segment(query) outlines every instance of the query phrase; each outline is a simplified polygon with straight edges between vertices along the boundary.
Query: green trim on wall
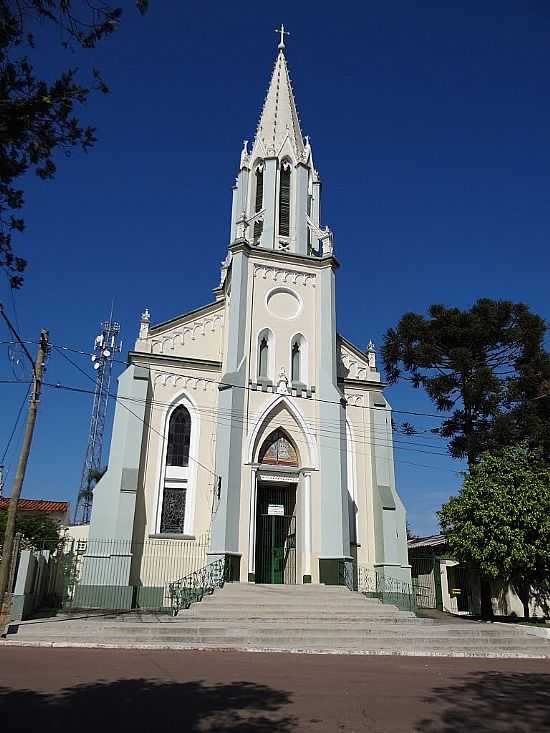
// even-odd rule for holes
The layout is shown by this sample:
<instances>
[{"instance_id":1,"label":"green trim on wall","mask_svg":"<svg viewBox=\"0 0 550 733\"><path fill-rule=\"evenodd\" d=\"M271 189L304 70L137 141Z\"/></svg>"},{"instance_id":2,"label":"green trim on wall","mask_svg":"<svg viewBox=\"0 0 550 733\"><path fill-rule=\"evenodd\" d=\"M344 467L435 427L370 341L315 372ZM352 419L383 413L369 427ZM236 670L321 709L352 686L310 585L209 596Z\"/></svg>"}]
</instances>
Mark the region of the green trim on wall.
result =
<instances>
[{"instance_id":1,"label":"green trim on wall","mask_svg":"<svg viewBox=\"0 0 550 733\"><path fill-rule=\"evenodd\" d=\"M319 558L319 573L320 583L328 585L342 585L344 558Z\"/></svg>"},{"instance_id":2,"label":"green trim on wall","mask_svg":"<svg viewBox=\"0 0 550 733\"><path fill-rule=\"evenodd\" d=\"M71 604L73 608L92 608L124 610L132 608L132 603L134 592L134 586L96 585L79 585L76 589L73 603Z\"/></svg>"},{"instance_id":3,"label":"green trim on wall","mask_svg":"<svg viewBox=\"0 0 550 733\"><path fill-rule=\"evenodd\" d=\"M312 580L312 576L308 574L309 575L303 575L303 584L311 584Z\"/></svg>"}]
</instances>

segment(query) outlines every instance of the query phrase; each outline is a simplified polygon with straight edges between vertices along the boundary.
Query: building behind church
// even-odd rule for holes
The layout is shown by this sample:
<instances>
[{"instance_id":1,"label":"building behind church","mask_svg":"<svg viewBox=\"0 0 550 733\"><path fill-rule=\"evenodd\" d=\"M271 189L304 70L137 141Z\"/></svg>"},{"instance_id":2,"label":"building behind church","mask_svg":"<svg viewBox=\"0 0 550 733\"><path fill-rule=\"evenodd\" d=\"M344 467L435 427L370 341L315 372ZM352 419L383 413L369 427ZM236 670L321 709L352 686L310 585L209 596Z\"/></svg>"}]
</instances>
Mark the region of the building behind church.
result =
<instances>
[{"instance_id":1,"label":"building behind church","mask_svg":"<svg viewBox=\"0 0 550 733\"><path fill-rule=\"evenodd\" d=\"M330 229L321 226L321 184L308 137L302 134L283 47L281 42L253 144L244 143L233 193L229 246L211 303L155 325L147 309L142 315L138 338L119 383L108 470L95 489L89 541L154 542L175 552L206 536L208 560L225 557L235 581L261 583L344 583L360 567L403 581L410 581L404 511L395 486L390 407L385 398L372 343L363 351L336 331L336 279L339 266ZM88 553L80 580L93 606L93 590L99 583L119 589L154 586L160 581L145 576L134 552L113 560L112 553Z\"/></svg>"}]
</instances>

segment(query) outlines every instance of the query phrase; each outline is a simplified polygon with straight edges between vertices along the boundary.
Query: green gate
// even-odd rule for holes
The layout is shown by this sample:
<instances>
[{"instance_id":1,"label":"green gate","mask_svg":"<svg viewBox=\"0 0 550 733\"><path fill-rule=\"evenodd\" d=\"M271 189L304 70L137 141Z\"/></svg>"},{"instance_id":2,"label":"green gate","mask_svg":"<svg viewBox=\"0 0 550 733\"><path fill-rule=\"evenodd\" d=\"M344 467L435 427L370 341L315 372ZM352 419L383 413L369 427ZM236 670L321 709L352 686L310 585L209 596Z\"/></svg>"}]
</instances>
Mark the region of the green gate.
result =
<instances>
[{"instance_id":1,"label":"green gate","mask_svg":"<svg viewBox=\"0 0 550 733\"><path fill-rule=\"evenodd\" d=\"M255 582L273 584L296 584L296 518L294 514L295 504L295 488L291 486L280 486L259 485L258 490L258 498L256 522Z\"/></svg>"}]
</instances>

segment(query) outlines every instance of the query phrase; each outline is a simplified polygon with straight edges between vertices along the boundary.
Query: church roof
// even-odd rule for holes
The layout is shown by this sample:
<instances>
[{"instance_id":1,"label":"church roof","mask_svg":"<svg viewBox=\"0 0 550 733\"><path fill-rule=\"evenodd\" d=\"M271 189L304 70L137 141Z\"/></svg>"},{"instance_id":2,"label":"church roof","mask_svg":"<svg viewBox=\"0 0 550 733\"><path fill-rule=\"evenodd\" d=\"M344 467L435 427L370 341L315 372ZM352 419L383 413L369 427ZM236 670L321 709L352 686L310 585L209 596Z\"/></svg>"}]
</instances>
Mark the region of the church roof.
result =
<instances>
[{"instance_id":1,"label":"church roof","mask_svg":"<svg viewBox=\"0 0 550 733\"><path fill-rule=\"evenodd\" d=\"M254 148L260 143L265 150L264 155L278 155L288 135L298 155L302 154L304 146L297 110L284 52L284 46L280 45L278 54L256 133Z\"/></svg>"}]
</instances>

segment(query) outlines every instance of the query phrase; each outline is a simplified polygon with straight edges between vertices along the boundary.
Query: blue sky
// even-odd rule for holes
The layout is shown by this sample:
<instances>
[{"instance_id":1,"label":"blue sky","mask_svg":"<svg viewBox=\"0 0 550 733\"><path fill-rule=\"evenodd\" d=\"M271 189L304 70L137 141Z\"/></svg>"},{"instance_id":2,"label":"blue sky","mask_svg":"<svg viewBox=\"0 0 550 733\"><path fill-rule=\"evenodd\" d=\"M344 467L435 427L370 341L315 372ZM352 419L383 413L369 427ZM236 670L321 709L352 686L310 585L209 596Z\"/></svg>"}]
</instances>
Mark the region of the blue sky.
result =
<instances>
[{"instance_id":1,"label":"blue sky","mask_svg":"<svg viewBox=\"0 0 550 733\"><path fill-rule=\"evenodd\" d=\"M284 22L291 32L286 50L304 133L309 134L323 183L322 222L334 230L336 254L342 265L337 277L338 329L359 346L381 342L383 333L407 310L424 312L435 301L466 308L478 297L506 298L525 302L550 321L549 285L550 57L550 10L543 2L379 3L277 3L277 8L245 2L162 3L152 0L150 12L142 19L128 0L119 30L93 52L69 54L58 47L55 34L42 34L34 61L50 75L67 65L78 65L84 78L93 65L100 67L113 92L107 96L92 95L81 116L97 127L98 143L90 153L60 157L56 180L46 183L32 177L25 181L27 230L15 243L29 264L24 288L15 295L20 332L34 339L42 326L50 329L51 342L89 350L100 320L107 318L112 297L127 349L134 345L140 312L148 305L155 323L210 301L228 241L230 195L243 138L252 139L276 53L275 27ZM45 389L23 495L74 500L84 455L91 403L90 396ZM421 534L436 531L435 511L458 486L460 465L449 458L437 437L421 435L395 447L398 487L407 506L412 527ZM0 452L4 448L26 387L0 384ZM395 409L433 412L433 407L406 383L386 392ZM92 384L54 352L48 364L47 380L87 388ZM21 436L19 431L6 459L10 484ZM5 345L0 349L0 379L13 378ZM422 430L433 426L436 420L409 418ZM2 281L0 297L11 309L9 291ZM88 357L72 356L92 375Z\"/></svg>"}]
</instances>

